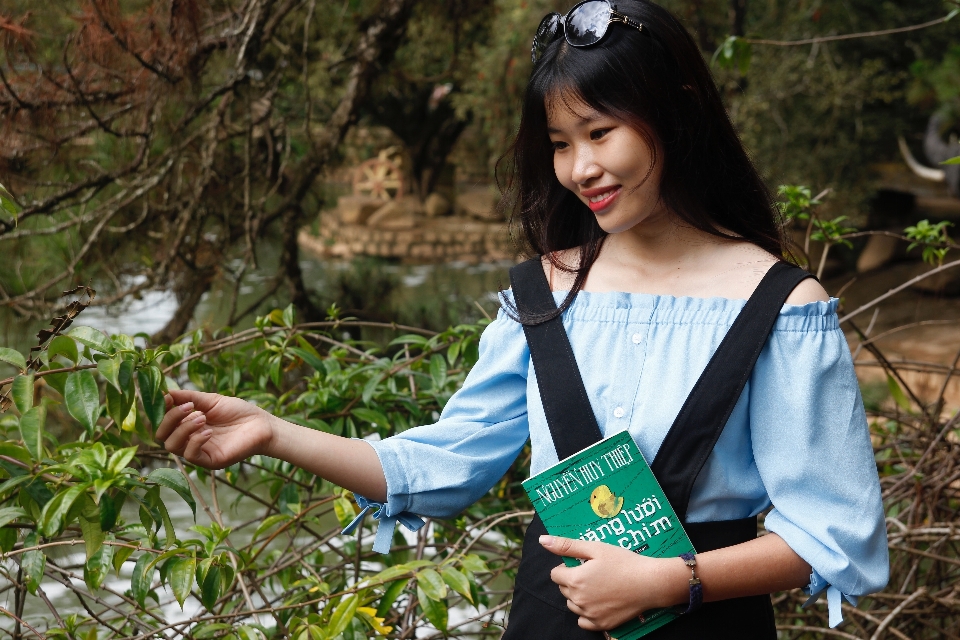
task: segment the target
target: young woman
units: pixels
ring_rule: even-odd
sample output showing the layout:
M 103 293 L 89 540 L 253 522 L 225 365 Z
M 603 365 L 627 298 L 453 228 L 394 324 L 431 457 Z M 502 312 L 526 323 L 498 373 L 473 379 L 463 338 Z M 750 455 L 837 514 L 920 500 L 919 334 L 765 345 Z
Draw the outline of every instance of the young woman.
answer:
M 665 10 L 650 2 L 588 0 L 564 15 L 544 18 L 533 44 L 534 67 L 512 156 L 513 220 L 532 255 L 540 255 L 598 425 L 605 437 L 628 429 L 647 460 L 653 460 L 682 404 L 749 296 L 785 251 L 778 217 L 768 192 L 741 145 L 697 47 L 679 22 Z M 831 624 L 839 623 L 841 602 L 884 588 L 889 573 L 879 484 L 863 408 L 846 341 L 837 323 L 836 304 L 815 280 L 806 279 L 789 294 L 743 393 L 692 488 L 686 520 L 691 524 L 752 518 L 766 510 L 766 535 L 727 547 L 718 541 L 695 558 L 705 606 L 656 631 L 649 638 L 698 637 L 776 638 L 768 595 L 773 591 L 803 587 L 815 595 L 827 590 Z M 346 439 L 292 425 L 238 399 L 187 391 L 171 391 L 167 416 L 156 433 L 168 450 L 207 468 L 221 468 L 256 453 L 286 460 L 383 505 L 386 519 L 409 513 L 451 517 L 480 497 L 500 478 L 530 438 L 534 474 L 558 462 L 535 377 L 568 373 L 534 371 L 521 322 L 541 322 L 517 308 L 508 290 L 502 311 L 481 338 L 480 358 L 461 390 L 450 399 L 439 421 L 375 443 Z M 540 578 L 522 567 L 506 638 L 592 638 L 654 607 L 692 608 L 691 569 L 681 558 L 651 559 L 606 543 L 541 537 L 538 543 L 557 556 Z M 559 554 L 588 560 L 576 569 L 561 566 Z

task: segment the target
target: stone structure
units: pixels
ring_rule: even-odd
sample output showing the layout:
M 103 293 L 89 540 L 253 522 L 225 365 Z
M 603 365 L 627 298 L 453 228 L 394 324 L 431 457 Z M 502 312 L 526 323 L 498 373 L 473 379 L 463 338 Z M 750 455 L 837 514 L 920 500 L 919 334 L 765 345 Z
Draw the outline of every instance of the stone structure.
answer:
M 302 230 L 299 237 L 300 246 L 320 256 L 348 258 L 360 255 L 394 258 L 409 262 L 435 262 L 457 260 L 473 262 L 513 259 L 516 252 L 508 234 L 505 221 L 496 219 L 493 198 L 487 197 L 489 211 L 479 212 L 477 190 L 469 194 L 471 212 L 458 201 L 459 215 L 436 215 L 444 209 L 450 210 L 449 202 L 442 203 L 428 198 L 423 206 L 411 196 L 387 202 L 370 212 L 370 203 L 358 201 L 356 195 L 341 198 L 337 209 L 320 213 L 318 236 Z

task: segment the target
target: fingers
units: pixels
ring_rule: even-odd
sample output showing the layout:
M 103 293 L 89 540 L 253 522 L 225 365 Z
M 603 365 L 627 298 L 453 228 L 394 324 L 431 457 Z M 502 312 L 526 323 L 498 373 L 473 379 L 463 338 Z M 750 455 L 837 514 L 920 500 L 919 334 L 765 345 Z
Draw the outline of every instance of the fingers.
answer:
M 558 537 L 547 535 L 542 535 L 539 539 L 540 544 L 549 551 L 557 555 L 583 559 L 593 559 L 596 555 L 598 548 L 594 545 L 603 545 L 606 543 L 597 543 Z
M 164 442 L 165 449 L 177 455 L 182 455 L 191 436 L 206 426 L 206 418 L 204 414 L 198 411 L 194 411 L 189 414 L 167 437 Z
M 172 389 L 167 392 L 171 397 L 174 404 L 181 405 L 188 402 L 192 402 L 197 409 L 205 412 L 210 410 L 217 402 L 222 397 L 217 394 L 201 392 L 192 390 L 186 390 L 180 389 L 174 390 Z
M 607 627 L 602 627 L 596 624 L 589 619 L 585 617 L 581 616 L 578 620 L 578 625 L 583 629 L 590 631 L 604 631 Z
M 155 435 L 156 439 L 161 442 L 165 442 L 168 438 L 180 424 L 182 420 L 188 416 L 194 409 L 194 404 L 191 402 L 182 403 L 177 406 L 173 406 L 176 400 L 171 397 L 171 402 L 163 419 L 157 429 Z
M 209 456 L 202 451 L 202 446 L 209 441 L 213 433 L 212 429 L 201 429 L 193 432 L 187 441 L 186 446 L 182 455 L 190 463 L 206 466 L 205 462 L 209 461 Z

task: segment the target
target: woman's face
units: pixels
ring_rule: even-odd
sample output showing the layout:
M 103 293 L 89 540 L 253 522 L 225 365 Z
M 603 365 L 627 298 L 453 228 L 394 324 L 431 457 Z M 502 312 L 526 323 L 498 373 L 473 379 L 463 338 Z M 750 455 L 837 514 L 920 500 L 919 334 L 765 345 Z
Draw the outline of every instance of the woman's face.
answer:
M 578 100 L 564 100 L 562 96 L 555 96 L 547 101 L 548 134 L 554 147 L 554 169 L 559 182 L 575 194 L 593 211 L 601 228 L 608 233 L 623 232 L 654 216 L 665 214 L 665 208 L 659 198 L 660 165 L 653 166 L 653 154 L 647 142 L 634 127 L 622 120 L 599 112 Z

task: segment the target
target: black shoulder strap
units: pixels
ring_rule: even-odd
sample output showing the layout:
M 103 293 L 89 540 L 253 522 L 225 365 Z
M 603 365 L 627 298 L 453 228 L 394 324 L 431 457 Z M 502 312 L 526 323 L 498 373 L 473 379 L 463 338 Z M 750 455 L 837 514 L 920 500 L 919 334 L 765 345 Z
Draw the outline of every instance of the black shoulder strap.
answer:
M 736 319 L 689 395 L 661 446 L 651 467 L 678 516 L 684 521 L 692 487 L 721 433 L 748 379 L 786 299 L 799 282 L 812 275 L 797 267 L 781 262 L 770 268 Z M 563 459 L 600 440 L 602 436 L 591 406 L 560 316 L 538 325 L 523 325 L 537 377 L 543 406 L 559 459 Z M 540 261 L 539 257 L 514 266 L 509 273 L 518 310 L 541 314 L 557 309 Z
M 684 521 L 693 485 L 722 431 L 738 400 L 788 296 L 799 283 L 812 275 L 798 267 L 779 261 L 769 269 L 735 320 L 687 398 L 650 466 L 679 517 Z
M 552 320 L 536 325 L 524 325 L 524 332 L 529 346 L 544 410 L 559 460 L 563 460 L 602 439 L 602 434 L 591 406 L 567 335 L 559 315 Z M 539 314 L 547 313 L 557 308 L 540 260 L 536 257 L 510 268 L 510 279 L 518 311 Z

